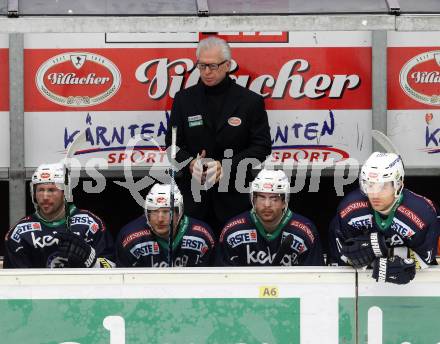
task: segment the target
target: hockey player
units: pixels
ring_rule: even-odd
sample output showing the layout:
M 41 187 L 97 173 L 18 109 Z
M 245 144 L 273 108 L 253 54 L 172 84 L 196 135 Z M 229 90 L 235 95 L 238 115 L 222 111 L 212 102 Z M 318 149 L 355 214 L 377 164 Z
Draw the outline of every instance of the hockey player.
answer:
M 5 255 L 4 268 L 49 268 L 66 267 L 77 268 L 110 267 L 114 266 L 111 260 L 113 249 L 112 239 L 101 219 L 88 211 L 78 209 L 72 204 L 67 204 L 66 193 L 70 192 L 70 185 L 66 182 L 64 166 L 60 163 L 40 165 L 32 176 L 30 187 L 31 198 L 36 210 L 32 215 L 22 218 L 5 236 Z
M 250 196 L 252 205 L 252 209 L 233 218 L 224 226 L 220 238 L 221 249 L 218 257 L 220 265 L 247 266 L 269 266 L 320 265 L 324 264 L 319 237 L 314 224 L 308 219 L 292 211 L 288 208 L 290 184 L 286 175 L 283 171 L 276 171 L 263 169 L 251 184 Z
M 170 220 L 170 184 L 155 184 L 147 195 L 144 208 L 145 214 L 134 220 L 122 228 L 117 238 L 116 247 L 117 266 L 122 267 L 168 267 L 168 240 Z M 209 226 L 205 223 L 185 215 L 183 211 L 183 198 L 176 185 L 174 196 L 174 214 L 173 266 L 183 267 L 204 266 L 210 265 L 213 257 L 214 243 L 213 235 Z
M 437 218 L 437 209 L 431 201 L 404 188 L 404 170 L 401 158 L 396 154 L 375 152 L 370 156 L 362 167 L 359 179 L 360 188 L 345 196 L 338 207 L 337 214 L 330 226 L 330 242 L 329 263 L 333 265 L 343 265 L 347 263 L 357 268 L 373 265 L 373 277 L 378 281 L 400 284 L 407 284 L 415 277 L 416 267 L 425 268 L 432 264 L 436 264 L 435 257 L 437 250 L 437 241 L 439 228 Z

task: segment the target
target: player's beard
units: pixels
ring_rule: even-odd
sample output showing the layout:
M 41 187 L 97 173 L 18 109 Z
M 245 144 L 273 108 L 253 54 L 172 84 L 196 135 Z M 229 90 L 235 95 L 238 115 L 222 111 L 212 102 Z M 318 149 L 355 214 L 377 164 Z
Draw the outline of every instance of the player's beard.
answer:
M 258 216 L 259 218 L 266 230 L 270 232 L 274 231 L 280 222 L 283 215 L 283 213 L 279 214 L 272 210 L 262 210 Z
M 41 206 L 40 205 L 38 210 L 39 214 L 44 220 L 49 221 L 55 221 L 65 217 L 65 208 L 64 203 L 60 203 L 60 204 L 55 206 L 55 202 L 43 202 Z

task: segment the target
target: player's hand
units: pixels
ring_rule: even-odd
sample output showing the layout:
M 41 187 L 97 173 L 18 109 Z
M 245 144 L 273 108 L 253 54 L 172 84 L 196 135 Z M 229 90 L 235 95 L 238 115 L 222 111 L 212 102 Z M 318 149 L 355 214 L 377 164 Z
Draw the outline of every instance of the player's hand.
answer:
M 416 272 L 416 267 L 415 263 L 413 259 L 404 259 L 398 256 L 387 258 L 376 258 L 373 265 L 373 273 L 372 277 L 377 281 L 386 282 L 397 284 L 406 284 L 413 280 L 415 276 Z
M 67 258 L 67 267 L 78 268 L 88 268 L 93 267 L 97 259 L 96 254 L 94 248 L 85 242 L 83 238 L 73 233 L 69 232 L 60 232 L 55 235 L 59 239 L 58 248 L 61 257 Z
M 342 245 L 341 250 L 341 254 L 346 257 L 351 265 L 356 268 L 360 268 L 368 265 L 372 263 L 375 258 L 380 257 L 387 256 L 387 248 L 384 236 L 379 233 L 375 232 L 369 234 L 357 236 L 357 237 L 347 239 Z

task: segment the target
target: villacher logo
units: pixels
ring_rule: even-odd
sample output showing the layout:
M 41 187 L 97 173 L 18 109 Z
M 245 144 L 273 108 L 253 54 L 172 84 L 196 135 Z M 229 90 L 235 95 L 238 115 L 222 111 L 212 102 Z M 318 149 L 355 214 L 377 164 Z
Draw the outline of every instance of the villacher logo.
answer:
M 439 90 L 440 82 L 440 50 L 425 52 L 414 57 L 404 65 L 400 72 L 399 80 L 401 87 L 406 94 L 413 99 L 421 103 L 431 105 L 440 106 L 440 94 Z
M 53 57 L 43 63 L 37 71 L 35 81 L 38 89 L 42 95 L 50 101 L 57 104 L 70 107 L 82 107 L 93 106 L 104 102 L 116 94 L 121 84 L 121 75 L 119 70 L 113 62 L 103 56 L 87 52 L 68 52 Z

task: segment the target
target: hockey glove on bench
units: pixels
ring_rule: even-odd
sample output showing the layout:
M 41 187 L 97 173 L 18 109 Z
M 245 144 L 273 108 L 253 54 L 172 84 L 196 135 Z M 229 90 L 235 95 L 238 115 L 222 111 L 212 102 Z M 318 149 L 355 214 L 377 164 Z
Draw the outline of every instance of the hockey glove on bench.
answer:
M 289 235 L 281 242 L 280 247 L 275 256 L 272 262 L 272 266 L 280 266 L 282 260 L 287 252 L 289 251 L 290 247 L 293 243 L 293 235 Z
M 395 256 L 390 258 L 378 258 L 374 261 L 373 272 L 372 276 L 376 281 L 393 283 L 396 284 L 406 284 L 413 280 L 415 276 L 416 272 L 416 267 L 415 263 L 413 259 L 404 259 L 398 256 Z
M 376 232 L 368 234 L 359 236 L 347 239 L 344 243 L 341 248 L 341 254 L 345 256 L 349 261 L 352 266 L 356 268 L 359 268 L 370 265 L 377 257 L 387 256 L 388 250 L 384 236 Z
M 61 232 L 56 235 L 59 240 L 58 247 L 59 252 L 61 257 L 68 258 L 67 266 L 73 268 L 89 268 L 94 266 L 97 259 L 96 254 L 94 248 L 85 242 L 84 239 L 73 233 L 69 232 Z

